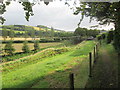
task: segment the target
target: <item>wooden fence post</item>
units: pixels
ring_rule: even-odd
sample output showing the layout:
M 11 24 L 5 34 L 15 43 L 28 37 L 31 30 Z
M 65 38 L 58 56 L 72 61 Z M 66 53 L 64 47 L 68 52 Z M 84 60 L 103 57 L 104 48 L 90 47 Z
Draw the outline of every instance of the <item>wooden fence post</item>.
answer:
M 96 61 L 96 47 L 94 47 L 94 64 Z
M 98 45 L 96 43 L 96 59 L 98 56 Z
M 89 77 L 92 77 L 92 53 L 90 51 L 89 56 Z
M 70 90 L 74 90 L 74 74 L 72 72 L 69 76 L 70 80 Z

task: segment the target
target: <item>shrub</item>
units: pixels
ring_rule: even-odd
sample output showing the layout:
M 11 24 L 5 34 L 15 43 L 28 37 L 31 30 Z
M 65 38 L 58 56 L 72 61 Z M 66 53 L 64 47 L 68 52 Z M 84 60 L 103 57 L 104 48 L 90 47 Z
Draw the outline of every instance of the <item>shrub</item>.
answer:
M 101 35 L 97 35 L 97 40 L 101 40 L 101 38 L 102 40 Z
M 102 39 L 105 39 L 106 37 L 106 33 L 103 33 L 101 36 Z
M 39 41 L 37 39 L 34 43 L 34 50 L 37 51 L 40 49 L 39 45 Z
M 23 44 L 22 50 L 24 51 L 22 52 L 29 53 L 30 51 L 29 46 L 26 44 L 29 42 L 25 41 Z
M 4 48 L 5 53 L 7 53 L 9 55 L 13 55 L 13 54 L 15 50 L 13 46 L 12 45 L 12 41 L 10 41 L 7 43 L 6 44 Z
M 114 31 L 109 31 L 107 37 L 107 42 L 108 44 L 112 42 L 111 41 L 113 40 L 114 35 Z

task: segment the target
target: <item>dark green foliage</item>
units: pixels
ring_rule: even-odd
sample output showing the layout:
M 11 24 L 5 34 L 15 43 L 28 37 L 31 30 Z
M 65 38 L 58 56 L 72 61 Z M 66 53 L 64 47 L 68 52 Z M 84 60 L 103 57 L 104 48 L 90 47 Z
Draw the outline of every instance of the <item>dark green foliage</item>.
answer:
M 104 40 L 106 37 L 106 33 L 101 33 L 103 34 L 97 35 L 97 40 Z
M 23 44 L 22 50 L 24 51 L 22 52 L 29 53 L 30 51 L 29 46 L 26 44 L 29 42 L 25 41 Z
M 86 34 L 87 29 L 85 28 L 81 28 L 79 27 L 75 30 L 74 35 L 77 36 L 86 36 L 87 32 Z
M 103 33 L 101 36 L 102 39 L 105 39 L 106 37 L 106 33 Z
M 114 35 L 114 40 L 113 38 L 114 42 L 113 44 L 118 53 L 120 53 L 120 29 L 119 31 L 115 30 Z
M 79 24 L 78 24 L 79 26 L 82 20 L 83 20 L 84 16 L 90 17 L 90 21 L 95 19 L 95 20 L 99 21 L 99 24 L 102 25 L 113 23 L 114 23 L 115 27 L 114 39 L 113 41 L 115 49 L 119 52 L 117 53 L 120 53 L 120 1 L 118 2 L 112 2 L 114 3 L 106 2 L 82 2 L 80 6 L 80 7 L 75 8 L 77 9 L 75 13 L 74 14 L 76 15 L 80 13 L 81 13 L 82 17 Z
M 99 30 L 94 30 L 96 29 L 92 30 L 90 28 L 90 30 L 86 28 L 81 28 L 79 27 L 75 30 L 74 35 L 78 37 L 74 37 L 74 39 L 73 39 L 75 44 L 79 43 L 88 37 L 92 36 L 93 37 L 95 38 L 97 34 L 98 35 L 100 33 Z
M 34 50 L 37 51 L 40 49 L 39 45 L 39 41 L 37 39 L 34 43 Z
M 112 42 L 114 35 L 114 31 L 109 31 L 107 37 L 107 42 L 108 44 Z
M 82 41 L 81 37 L 75 37 L 73 38 L 74 44 L 77 44 L 81 42 Z
M 29 21 L 29 17 L 34 15 L 33 12 L 32 8 L 32 4 L 28 1 L 24 2 L 22 2 L 22 5 L 25 7 L 23 8 L 25 12 L 26 17 L 25 15 L 25 17 L 27 21 Z
M 102 39 L 101 35 L 97 35 L 97 40 L 101 40 Z
M 75 30 L 74 35 L 77 36 L 91 36 L 96 37 L 96 35 L 97 35 L 101 32 L 99 30 L 93 29 L 95 30 L 90 29 L 90 30 L 86 28 L 81 28 L 79 27 Z
M 9 55 L 13 55 L 15 50 L 13 46 L 12 45 L 12 41 L 10 41 L 7 43 L 6 44 L 4 48 L 5 53 L 7 53 Z
M 89 29 L 91 30 L 87 30 L 86 34 L 87 32 L 87 36 L 93 36 L 94 38 L 101 32 L 98 30 L 93 30 Z

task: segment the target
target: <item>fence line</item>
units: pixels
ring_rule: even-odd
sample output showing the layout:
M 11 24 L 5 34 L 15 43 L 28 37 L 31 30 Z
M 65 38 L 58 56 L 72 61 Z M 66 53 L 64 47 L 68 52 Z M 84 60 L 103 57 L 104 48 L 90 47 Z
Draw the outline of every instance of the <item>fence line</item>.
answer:
M 98 55 L 99 47 L 101 46 L 101 42 L 100 42 L 96 44 L 94 48 L 93 54 L 94 56 L 92 58 L 92 52 L 89 53 L 89 76 L 91 79 L 92 75 L 92 68 L 93 70 L 92 65 L 92 61 L 94 58 L 94 63 L 93 63 L 94 65 L 97 60 L 95 59 L 98 59 Z M 70 81 L 70 90 L 74 90 L 74 73 L 72 73 L 69 75 Z

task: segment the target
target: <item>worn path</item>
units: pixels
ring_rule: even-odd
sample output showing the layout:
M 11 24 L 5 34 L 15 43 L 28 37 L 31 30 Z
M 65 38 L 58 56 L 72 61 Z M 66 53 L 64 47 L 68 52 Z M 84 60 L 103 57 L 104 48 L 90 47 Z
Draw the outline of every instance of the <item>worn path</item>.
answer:
M 99 58 L 96 63 L 93 70 L 92 75 L 93 77 L 89 79 L 87 85 L 86 83 L 86 88 L 116 88 L 117 86 L 118 79 L 117 77 L 118 73 L 117 69 L 118 71 L 117 65 L 118 67 L 117 62 L 117 56 L 113 48 L 114 47 L 112 47 L 108 45 L 109 46 L 107 46 L 100 48 L 99 54 Z

